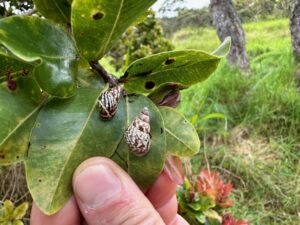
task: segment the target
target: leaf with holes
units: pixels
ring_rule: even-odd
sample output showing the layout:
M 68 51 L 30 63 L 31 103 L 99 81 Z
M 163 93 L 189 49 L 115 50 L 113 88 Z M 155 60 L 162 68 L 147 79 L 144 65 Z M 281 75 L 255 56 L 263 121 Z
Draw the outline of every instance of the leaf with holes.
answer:
M 173 155 L 184 157 L 188 156 L 192 156 L 198 153 L 200 148 L 200 141 L 197 133 L 193 125 L 188 122 L 184 117 L 184 116 L 172 108 L 166 107 L 159 107 L 160 111 L 163 117 L 165 125 L 166 136 L 167 148 L 168 154 Z
M 59 23 L 70 23 L 71 10 L 71 6 L 72 0 L 33 0 L 33 2 L 35 6 L 39 13 L 41 13 L 44 17 L 52 20 Z
M 54 99 L 41 110 L 31 136 L 31 145 L 27 159 L 25 162 L 28 186 L 34 200 L 40 209 L 47 214 L 52 214 L 58 211 L 66 202 L 70 197 L 72 193 L 72 187 L 71 182 L 73 172 L 79 165 L 84 160 L 94 156 L 102 156 L 111 158 L 119 162 L 116 158 L 124 154 L 127 156 L 117 159 L 124 160 L 120 164 L 126 164 L 125 168 L 128 172 L 142 188 L 146 188 L 146 185 L 150 185 L 160 173 L 164 165 L 165 137 L 162 132 L 163 124 L 159 111 L 151 101 L 144 96 L 133 98 L 121 98 L 115 116 L 109 121 L 104 121 L 99 118 L 98 99 L 100 93 L 98 89 L 86 89 L 80 88 L 77 95 L 72 98 L 64 100 L 60 99 Z M 130 153 L 127 145 L 122 141 L 124 133 L 128 123 L 140 112 L 145 105 L 148 106 L 151 114 L 152 136 L 152 146 L 149 154 L 142 158 L 136 157 Z M 118 147 L 118 153 L 115 152 Z
M 183 88 L 187 88 L 192 85 L 203 81 L 209 77 L 216 69 L 219 63 L 221 58 L 225 56 L 226 52 L 228 52 L 230 48 L 230 39 L 226 39 L 216 51 L 212 54 L 196 50 L 186 50 L 166 52 L 160 53 L 137 60 L 130 65 L 120 80 L 121 82 L 125 83 L 125 87 L 129 92 L 150 93 L 154 91 L 158 88 L 169 83 L 175 83 Z
M 33 66 L 29 63 L 27 63 L 20 60 L 15 57 L 13 57 L 10 53 L 6 52 L 7 50 L 3 48 L 0 47 L 0 82 L 1 82 L 8 79 L 9 78 L 14 78 L 22 76 L 26 76 L 28 75 L 31 70 L 32 72 Z
M 46 20 L 36 17 L 32 17 L 12 16 L 0 20 L 0 43 L 17 57 L 24 61 L 32 63 L 35 65 L 33 73 L 40 87 L 49 94 L 56 97 L 66 98 L 75 94 L 76 90 L 76 84 L 75 82 L 77 70 L 76 49 L 72 40 L 65 32 L 65 31 Z
M 16 83 L 17 88 L 14 92 L 10 92 L 5 88 L 5 84 L 1 84 L 0 89 L 0 122 L 1 126 L 0 133 L 0 165 L 7 165 L 22 160 L 26 155 L 28 147 L 30 133 L 42 103 L 43 98 L 41 95 L 38 87 L 34 80 L 29 78 L 19 79 Z
M 108 0 L 74 0 L 72 6 L 72 13 L 71 20 L 73 32 L 77 45 L 82 55 L 83 56 L 90 61 L 93 60 L 98 60 L 103 57 L 106 52 L 115 44 L 118 39 L 135 20 L 145 13 L 150 6 L 156 2 L 156 0 L 120 0 L 116 1 Z

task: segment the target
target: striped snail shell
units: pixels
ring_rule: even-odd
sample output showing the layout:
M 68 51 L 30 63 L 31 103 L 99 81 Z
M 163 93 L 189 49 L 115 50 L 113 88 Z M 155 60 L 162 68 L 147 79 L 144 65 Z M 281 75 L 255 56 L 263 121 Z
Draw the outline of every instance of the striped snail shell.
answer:
M 130 149 L 134 154 L 138 156 L 142 156 L 146 155 L 149 151 L 151 142 L 150 129 L 150 120 L 149 111 L 147 107 L 144 107 L 143 111 L 137 116 L 129 126 L 125 132 L 125 140 L 128 145 Z
M 102 120 L 108 120 L 112 119 L 115 114 L 117 110 L 118 102 L 119 104 L 121 94 L 123 89 L 122 86 L 118 86 L 111 88 L 101 94 L 98 100 L 99 107 L 100 117 Z

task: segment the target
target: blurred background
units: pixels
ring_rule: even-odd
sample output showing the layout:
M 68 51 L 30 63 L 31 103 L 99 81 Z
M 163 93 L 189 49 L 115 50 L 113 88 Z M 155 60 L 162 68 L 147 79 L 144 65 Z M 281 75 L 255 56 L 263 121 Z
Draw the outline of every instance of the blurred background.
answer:
M 138 58 L 164 51 L 186 49 L 195 49 L 211 52 L 229 35 L 232 39 L 232 48 L 228 58 L 223 60 L 216 73 L 206 81 L 182 92 L 182 99 L 179 109 L 196 128 L 202 142 L 200 153 L 192 159 L 193 173 L 197 174 L 201 168 L 209 168 L 221 174 L 223 178 L 234 185 L 233 197 L 236 202 L 229 212 L 241 218 L 245 218 L 253 224 L 273 224 L 300 225 L 300 219 L 300 87 L 300 1 L 295 0 L 158 0 L 150 12 L 134 24 L 123 36 L 119 42 L 101 62 L 112 73 L 121 75 L 125 67 Z M 21 168 L 17 166 L 5 169 L 0 178 L 0 200 L 7 198 L 20 202 L 30 198 L 25 184 Z M 4 17 L 16 14 L 34 14 L 35 12 L 31 1 L 10 0 L 12 1 L 0 1 L 0 15 Z

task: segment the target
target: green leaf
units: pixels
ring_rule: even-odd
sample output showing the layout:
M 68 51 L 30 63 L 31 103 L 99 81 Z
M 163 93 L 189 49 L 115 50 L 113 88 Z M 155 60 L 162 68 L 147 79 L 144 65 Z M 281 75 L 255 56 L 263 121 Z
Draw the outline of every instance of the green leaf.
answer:
M 208 114 L 202 117 L 197 121 L 199 122 L 203 122 L 210 119 L 225 119 L 225 115 L 221 113 L 212 113 Z
M 231 46 L 231 37 L 226 37 L 220 46 L 212 52 L 212 54 L 219 57 L 223 57 L 227 56 L 228 52 L 229 53 Z
M 221 225 L 221 222 L 217 219 L 206 218 L 206 220 L 205 225 Z
M 13 218 L 14 220 L 18 220 L 23 219 L 24 215 L 25 216 L 28 209 L 28 207 L 29 207 L 27 202 L 25 202 L 21 204 L 15 208 L 13 214 Z
M 44 17 L 52 20 L 59 23 L 70 23 L 71 7 L 72 0 L 33 0 L 33 2 L 35 6 L 39 13 L 41 13 Z
M 12 201 L 8 200 L 5 200 L 3 204 L 3 220 L 4 222 L 8 221 L 12 219 L 12 215 L 15 207 Z
M 12 222 L 14 223 L 11 225 L 24 225 L 24 223 L 20 220 L 16 220 Z
M 108 0 L 74 0 L 72 6 L 72 14 L 71 18 L 73 33 L 78 47 L 81 53 L 88 61 L 100 59 L 116 42 L 119 38 L 134 21 L 146 12 L 146 10 L 157 0 L 120 0 L 116 1 Z
M 206 219 L 205 218 L 205 217 L 202 212 L 198 212 L 200 213 L 195 213 L 195 218 L 199 223 L 204 224 Z
M 210 220 L 216 220 L 220 223 L 222 222 L 222 218 L 218 213 L 218 212 L 212 209 L 210 209 L 205 211 L 204 210 L 204 214 L 206 217 L 207 218 Z
M 0 53 L 0 81 L 3 81 L 7 79 L 9 77 L 7 76 L 14 77 L 25 76 L 29 74 L 30 70 L 31 72 L 33 68 L 33 66 L 29 64 L 16 59 L 16 58 L 9 57 Z
M 37 85 L 33 79 L 29 78 L 17 80 L 17 90 L 12 93 L 7 90 L 2 83 L 0 90 L 0 122 L 1 126 L 0 133 L 0 165 L 7 165 L 17 161 L 21 161 L 26 155 L 28 147 L 30 133 L 39 110 L 42 105 L 43 98 Z
M 188 206 L 192 209 L 196 211 L 205 211 L 211 208 L 215 207 L 215 203 L 213 199 L 207 196 L 204 196 L 198 195 L 198 198 L 191 203 L 188 203 Z
M 120 81 L 125 83 L 125 87 L 128 91 L 132 92 L 149 93 L 153 91 L 161 85 L 168 83 L 176 83 L 181 85 L 186 88 L 192 85 L 205 80 L 215 71 L 221 58 L 202 51 L 192 50 L 183 50 L 179 51 L 166 52 L 157 54 L 137 60 L 131 64 Z
M 118 148 L 115 155 L 122 159 L 123 161 L 127 161 L 127 170 L 129 174 L 144 192 L 151 185 L 162 171 L 164 165 L 166 154 L 166 138 L 164 130 L 164 123 L 160 112 L 158 108 L 147 98 L 140 95 L 129 97 L 131 98 L 126 97 L 126 116 L 127 120 L 126 127 L 130 126 L 129 125 L 134 119 L 143 109 L 146 105 L 148 107 L 150 114 L 151 140 L 150 151 L 146 156 L 142 157 L 135 156 L 130 150 L 128 146 L 123 139 Z
M 30 148 L 28 158 L 25 162 L 28 187 L 35 202 L 42 211 L 47 214 L 52 214 L 58 211 L 66 202 L 72 194 L 71 183 L 73 173 L 80 163 L 86 159 L 95 156 L 100 156 L 109 157 L 116 161 L 123 160 L 122 164 L 128 172 L 142 188 L 152 183 L 162 170 L 164 165 L 165 137 L 161 132 L 161 128 L 163 128 L 163 123 L 158 110 L 149 99 L 143 96 L 126 98 L 121 98 L 117 112 L 113 119 L 109 121 L 102 121 L 99 117 L 99 112 L 97 103 L 100 92 L 98 89 L 86 89 L 80 88 L 76 96 L 68 100 L 54 99 L 47 105 L 43 108 L 39 114 L 35 127 L 32 132 Z M 150 153 L 143 157 L 137 157 L 128 152 L 128 148 L 122 139 L 127 126 L 133 119 L 142 110 L 144 106 L 148 106 L 151 116 L 151 129 L 152 141 Z M 118 154 L 115 152 L 118 148 Z
M 175 109 L 167 107 L 160 107 L 160 111 L 163 117 L 165 123 L 165 127 L 167 143 L 167 151 L 169 154 L 183 157 L 186 156 L 192 156 L 198 153 L 200 148 L 200 141 L 197 133 L 195 129 L 182 114 L 176 111 Z
M 77 70 L 76 49 L 72 40 L 65 32 L 65 31 L 46 20 L 36 17 L 11 16 L 0 20 L 0 42 L 12 53 L 17 57 L 24 61 L 36 64 L 33 73 L 38 83 L 42 89 L 51 95 L 57 97 L 66 98 L 75 94 L 76 90 L 76 84 L 75 82 Z

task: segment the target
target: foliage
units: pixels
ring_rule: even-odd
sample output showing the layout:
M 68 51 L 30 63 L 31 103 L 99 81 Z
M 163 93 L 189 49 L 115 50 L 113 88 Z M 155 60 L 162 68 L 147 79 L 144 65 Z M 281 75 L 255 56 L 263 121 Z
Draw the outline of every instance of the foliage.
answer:
M 25 202 L 16 207 L 14 205 L 10 200 L 6 200 L 3 204 L 0 204 L 0 224 L 3 225 L 21 225 L 25 224 L 22 221 L 22 220 L 26 213 L 28 209 L 28 203 Z
M 108 55 L 111 56 L 110 64 L 114 65 L 117 71 L 124 70 L 126 66 L 127 66 L 136 60 L 144 57 L 150 55 L 155 54 L 161 52 L 173 50 L 174 47 L 172 46 L 171 42 L 164 38 L 162 29 L 152 10 L 147 13 L 146 19 L 136 25 L 129 28 L 122 36 L 115 46 L 109 51 Z
M 224 216 L 223 214 L 222 221 L 222 225 L 249 225 L 249 223 L 247 221 L 243 220 L 239 220 L 237 221 L 233 216 L 229 214 L 225 214 Z
M 208 7 L 203 7 L 205 8 L 197 9 L 190 9 L 184 8 L 178 9 L 176 17 L 164 17 L 160 19 L 163 29 L 167 36 L 169 36 L 179 30 L 188 27 L 194 28 L 203 27 L 208 27 L 212 26 L 212 20 Z
M 232 189 L 232 185 L 230 184 L 226 184 L 220 179 L 216 173 L 208 171 L 209 170 L 202 170 L 199 175 L 198 178 L 198 185 L 197 183 L 198 192 L 205 196 L 208 196 L 214 200 L 215 204 L 221 207 L 222 208 L 227 208 L 231 207 L 233 203 L 232 199 L 229 199 L 228 196 L 231 193 Z
M 288 17 L 290 13 L 291 5 L 291 1 L 289 0 L 236 0 L 234 1 L 236 9 L 242 22 L 253 21 L 276 18 Z
M 194 225 L 198 224 L 241 225 L 248 225 L 249 223 L 243 220 L 237 221 L 230 215 L 226 214 L 222 216 L 224 209 L 232 206 L 233 200 L 228 197 L 232 190 L 232 185 L 224 183 L 217 173 L 204 169 L 200 173 L 196 182 L 186 179 L 183 185 L 178 187 L 177 192 L 178 199 L 179 203 L 179 212 L 190 224 Z
M 252 76 L 247 79 L 238 71 L 222 63 L 215 75 L 202 84 L 196 85 L 187 90 L 182 92 L 182 102 L 179 109 L 195 126 L 201 138 L 203 153 L 192 158 L 196 174 L 199 166 L 209 163 L 211 167 L 233 182 L 235 189 L 232 196 L 235 200 L 235 204 L 230 208 L 229 213 L 247 218 L 255 225 L 265 224 L 270 225 L 298 225 L 299 218 L 297 214 L 299 207 L 300 191 L 299 187 L 300 131 L 300 105 L 299 90 L 294 79 L 294 67 L 290 48 L 291 44 L 288 19 L 282 19 L 244 24 L 247 41 L 247 49 L 251 60 Z M 175 34 L 173 40 L 178 50 L 188 48 L 209 50 L 218 43 L 214 29 L 204 28 L 197 29 L 185 29 Z M 200 119 L 212 113 L 221 113 L 225 118 L 209 120 Z
M 1 1 L 0 6 L 0 17 L 5 17 L 10 16 L 16 14 L 16 11 L 20 13 L 21 12 L 25 12 L 33 8 L 33 4 L 32 0 L 4 0 L 6 1 Z
M 58 1 L 33 0 L 42 17 L 30 16 L 17 16 L 7 17 L 0 20 L 0 62 L 3 66 L 0 75 L 0 122 L 4 125 L 0 132 L 0 165 L 7 165 L 22 161 L 25 165 L 27 182 L 32 197 L 38 207 L 46 214 L 52 214 L 58 211 L 68 200 L 72 194 L 71 183 L 73 172 L 82 161 L 93 156 L 103 156 L 111 158 L 124 168 L 140 187 L 144 191 L 152 184 L 163 169 L 167 156 L 191 156 L 199 151 L 200 143 L 196 131 L 183 115 L 171 109 L 158 107 L 145 93 L 163 100 L 164 105 L 176 106 L 177 100 L 172 98 L 173 90 L 178 95 L 179 89 L 185 89 L 208 78 L 216 69 L 221 59 L 230 47 L 230 40 L 226 40 L 224 44 L 213 53 L 192 50 L 164 52 L 136 60 L 126 68 L 126 73 L 119 79 L 110 74 L 98 63 L 119 39 L 129 26 L 140 18 L 156 0 L 145 0 L 137 1 L 132 0 L 118 1 L 104 0 L 98 1 L 88 0 Z M 149 111 L 151 132 L 147 135 L 151 136 L 149 153 L 142 157 L 135 154 L 124 139 L 124 132 L 146 106 Z M 99 107 L 107 107 L 97 103 L 104 92 L 118 85 L 124 87 L 124 91 L 120 92 L 121 97 L 115 102 L 116 114 L 107 121 L 99 119 Z M 178 123 L 175 125 L 165 114 L 172 114 Z M 160 87 L 165 87 L 165 92 L 159 92 Z M 151 26 L 157 26 L 154 20 Z M 176 131 L 180 125 L 181 132 Z

